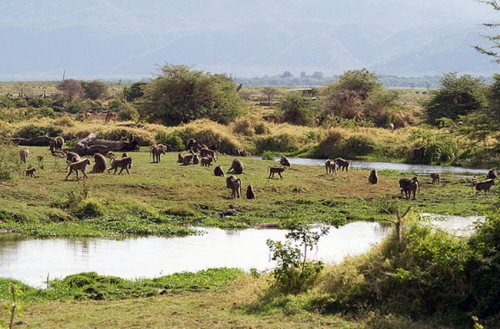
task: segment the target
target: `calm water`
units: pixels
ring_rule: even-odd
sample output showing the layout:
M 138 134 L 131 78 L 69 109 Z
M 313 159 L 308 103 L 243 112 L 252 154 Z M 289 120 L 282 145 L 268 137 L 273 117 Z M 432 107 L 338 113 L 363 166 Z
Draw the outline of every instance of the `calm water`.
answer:
M 270 260 L 269 250 L 266 244 L 267 239 L 284 241 L 286 231 L 250 229 L 239 231 L 226 231 L 218 229 L 202 229 L 207 233 L 202 235 L 178 238 L 161 238 L 157 237 L 131 238 L 120 240 L 90 239 L 51 239 L 47 240 L 0 238 L 0 276 L 6 278 L 14 278 L 36 287 L 45 287 L 44 283 L 47 279 L 62 278 L 71 274 L 93 271 L 103 275 L 111 275 L 129 279 L 145 277 L 151 278 L 183 271 L 195 271 L 217 267 L 235 267 L 247 270 L 254 268 L 261 271 L 272 268 L 276 265 Z M 363 222 L 352 222 L 338 229 L 332 228 L 328 235 L 321 238 L 318 247 L 308 254 L 315 259 L 320 259 L 328 263 L 341 261 L 346 255 L 356 255 L 365 252 L 389 234 L 390 227 L 379 223 Z M 435 222 L 445 229 L 462 231 L 464 227 L 468 227 L 477 218 L 451 217 L 445 220 L 439 220 Z

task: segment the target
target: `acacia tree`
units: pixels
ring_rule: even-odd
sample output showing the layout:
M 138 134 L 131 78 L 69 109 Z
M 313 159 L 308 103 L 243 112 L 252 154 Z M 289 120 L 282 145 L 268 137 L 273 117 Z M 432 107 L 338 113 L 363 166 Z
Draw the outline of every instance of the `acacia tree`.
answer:
M 104 83 L 100 81 L 95 80 L 90 82 L 82 81 L 81 84 L 85 94 L 89 99 L 96 100 L 105 97 L 108 93 L 109 89 L 107 85 Z
M 500 55 L 496 49 L 500 49 L 500 36 L 496 35 L 492 36 L 483 35 L 484 38 L 493 43 L 489 50 L 479 46 L 474 46 L 475 49 L 481 53 L 493 57 L 495 62 L 500 63 Z M 500 5 L 495 1 L 490 1 L 478 0 L 478 2 L 486 3 L 492 6 L 494 10 L 500 11 Z M 500 27 L 500 23 L 483 23 L 484 26 L 492 28 Z
M 268 105 L 270 106 L 272 102 L 273 98 L 280 94 L 280 92 L 277 88 L 269 86 L 264 86 L 261 91 L 266 97 L 268 101 Z
M 206 73 L 202 71 L 191 70 L 187 66 L 166 64 L 161 67 L 159 76 L 142 88 L 144 95 L 138 105 L 140 114 L 151 119 L 161 119 L 168 125 L 175 125 L 202 118 L 206 118 L 224 124 L 228 124 L 243 112 L 243 102 L 238 96 L 236 91 L 237 87 L 231 78 L 223 75 Z
M 62 91 L 67 98 L 71 101 L 78 97 L 83 97 L 84 93 L 81 82 L 77 80 L 71 79 L 66 79 L 62 81 L 55 87 L 59 90 Z

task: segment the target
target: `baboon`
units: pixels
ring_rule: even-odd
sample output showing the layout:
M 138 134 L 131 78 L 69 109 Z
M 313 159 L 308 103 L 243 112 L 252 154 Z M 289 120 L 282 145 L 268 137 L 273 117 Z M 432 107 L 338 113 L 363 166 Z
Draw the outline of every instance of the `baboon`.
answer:
M 248 156 L 248 152 L 245 150 L 235 149 L 234 154 L 232 155 L 237 156 Z
M 440 184 L 440 174 L 438 173 L 431 173 L 430 176 L 432 180 L 432 184 Z
M 349 167 L 352 165 L 352 161 L 350 160 L 346 160 L 342 158 L 338 157 L 339 158 L 335 158 L 334 161 L 335 162 L 338 169 L 344 171 L 349 171 Z
M 29 150 L 25 148 L 23 148 L 19 150 L 20 161 L 23 163 L 26 163 L 27 161 L 28 156 L 29 154 Z
M 325 164 L 326 174 L 331 173 L 337 174 L 337 165 L 335 161 L 329 159 L 325 161 Z
M 217 176 L 224 177 L 224 173 L 222 167 L 222 165 L 217 165 L 214 169 L 214 175 Z
M 84 178 L 88 178 L 88 177 L 86 173 L 86 166 L 92 164 L 90 160 L 86 158 L 80 161 L 71 163 L 68 166 L 68 171 L 67 175 L 65 179 L 67 180 L 70 175 L 73 171 L 76 173 L 77 179 L 79 179 L 79 176 L 78 171 L 79 171 L 83 172 Z
M 252 185 L 248 185 L 247 189 L 246 194 L 247 199 L 254 199 L 256 198 Z
M 200 160 L 199 161 L 199 156 L 196 154 L 194 154 L 193 157 L 193 164 L 195 165 L 199 164 Z
M 388 128 L 392 133 L 395 129 L 395 127 L 394 123 L 390 123 L 388 126 Z
M 105 121 L 105 122 L 109 122 L 111 121 L 116 122 L 117 115 L 116 112 L 109 112 L 106 114 Z
M 375 169 L 371 170 L 371 171 L 368 179 L 369 183 L 373 184 L 377 184 L 378 180 L 378 178 L 377 173 Z
M 487 174 L 487 177 L 485 178 L 489 179 L 493 179 L 497 178 L 496 170 L 495 168 L 491 168 L 491 170 L 490 168 Z
M 122 174 L 120 173 L 125 169 L 128 175 L 129 173 L 129 168 L 131 168 L 132 164 L 132 158 L 130 157 L 123 157 L 125 158 L 117 159 L 112 159 L 111 162 L 111 166 L 108 170 L 108 174 L 112 170 L 114 170 L 114 174 L 116 174 L 118 168 L 122 168 L 121 169 L 118 174 Z
M 483 181 L 479 181 L 474 177 L 472 181 L 472 187 L 476 189 L 476 194 L 480 192 L 482 190 L 484 190 L 485 194 L 489 191 L 492 185 L 494 185 L 494 180 L 492 179 L 487 179 Z
M 417 199 L 416 198 L 416 190 L 420 191 L 419 184 L 417 177 L 413 176 L 412 178 L 402 178 L 399 180 L 400 190 L 401 188 L 401 193 L 404 193 L 407 199 L 409 199 L 413 193 L 413 200 Z
M 231 197 L 235 198 L 240 198 L 241 194 L 242 184 L 241 185 L 241 180 L 233 175 L 229 175 L 226 179 L 226 187 L 231 189 L 232 190 L 231 195 Z
M 51 153 L 53 153 L 57 150 L 62 148 L 64 144 L 64 139 L 62 136 L 58 136 L 54 138 L 50 138 L 49 143 L 49 148 Z
M 279 174 L 281 180 L 283 177 L 281 173 L 284 172 L 284 171 L 286 167 L 277 167 L 269 166 L 269 174 L 268 178 L 270 178 L 274 177 L 274 174 L 277 173 Z
M 161 144 L 159 144 L 155 146 L 152 146 L 150 150 L 150 154 L 152 154 L 153 162 L 154 163 L 159 163 L 161 154 L 165 154 L 168 150 L 168 146 Z
M 67 152 L 66 153 L 66 160 L 69 162 L 77 162 L 81 161 L 80 155 L 74 152 L 69 152 L 71 151 Z
M 92 169 L 91 173 L 102 173 L 106 170 L 107 164 L 106 157 L 103 155 L 99 153 L 95 153 L 94 155 L 94 159 L 95 163 Z
M 413 157 L 416 159 L 421 159 L 425 158 L 425 154 L 426 148 L 425 146 L 421 146 L 423 147 L 413 149 Z
M 182 154 L 180 154 L 179 152 L 178 157 L 177 163 L 183 163 L 184 159 L 184 155 L 183 157 Z
M 211 156 L 213 159 L 213 161 L 217 162 L 217 152 L 213 150 L 209 149 L 207 148 L 209 147 L 202 147 L 200 150 L 200 156 L 202 157 Z
M 192 149 L 196 152 L 197 151 L 199 147 L 199 143 L 193 138 L 190 138 L 186 144 L 186 150 L 188 150 Z
M 195 155 L 191 154 L 189 154 L 183 157 L 183 161 L 182 164 L 185 165 L 189 165 L 193 163 L 193 159 Z
M 201 165 L 201 166 L 205 166 L 208 167 L 212 165 L 213 158 L 209 156 L 205 156 L 207 157 L 201 157 L 200 161 Z
M 24 170 L 24 177 L 30 177 L 37 178 L 36 174 L 35 173 L 37 169 L 33 167 L 31 168 L 27 168 L 29 169 Z
M 91 122 L 92 120 L 92 114 L 89 112 L 84 113 L 81 117 L 81 120 L 82 122 L 90 120 Z
M 285 167 L 290 167 L 291 165 L 289 160 L 286 156 L 282 156 L 280 160 L 280 164 Z
M 228 173 L 238 174 L 242 174 L 244 169 L 243 163 L 237 158 L 235 158 L 232 163 L 231 167 L 229 168 Z M 232 173 L 231 171 L 232 169 Z

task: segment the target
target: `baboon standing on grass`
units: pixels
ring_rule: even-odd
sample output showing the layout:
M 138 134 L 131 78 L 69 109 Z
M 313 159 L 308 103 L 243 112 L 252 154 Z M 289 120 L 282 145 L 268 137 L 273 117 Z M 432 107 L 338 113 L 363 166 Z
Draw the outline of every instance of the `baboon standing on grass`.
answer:
M 76 173 L 77 179 L 79 179 L 79 176 L 78 171 L 81 171 L 84 177 L 84 178 L 88 178 L 87 174 L 86 173 L 86 167 L 92 163 L 89 159 L 85 159 L 78 162 L 74 162 L 69 164 L 68 167 L 68 171 L 67 175 L 65 179 L 67 180 L 70 175 L 73 171 Z

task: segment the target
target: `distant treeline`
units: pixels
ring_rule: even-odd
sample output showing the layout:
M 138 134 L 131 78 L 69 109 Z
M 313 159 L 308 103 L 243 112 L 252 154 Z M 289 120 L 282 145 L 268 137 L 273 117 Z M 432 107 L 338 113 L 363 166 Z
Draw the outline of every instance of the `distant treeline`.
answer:
M 298 77 L 291 76 L 288 71 L 282 75 L 247 78 L 233 78 L 236 84 L 242 84 L 248 86 L 308 86 L 315 87 L 324 86 L 331 82 L 336 82 L 340 76 L 336 75 L 330 77 L 317 76 L 319 75 L 307 76 L 302 75 Z M 416 77 L 401 77 L 393 75 L 379 75 L 379 79 L 387 88 L 404 88 L 435 89 L 441 87 L 440 80 L 442 77 L 441 75 Z M 478 77 L 488 82 L 491 78 Z

